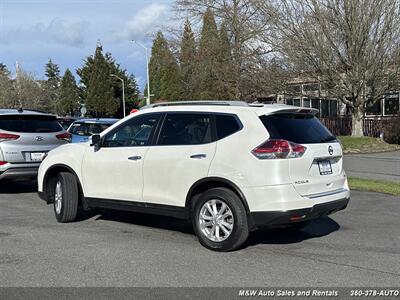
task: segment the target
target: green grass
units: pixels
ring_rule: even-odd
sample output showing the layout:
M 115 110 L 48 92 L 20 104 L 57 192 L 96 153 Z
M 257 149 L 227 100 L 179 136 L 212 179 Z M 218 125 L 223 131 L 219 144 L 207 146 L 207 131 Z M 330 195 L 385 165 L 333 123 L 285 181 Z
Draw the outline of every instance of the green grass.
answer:
M 366 179 L 353 177 L 349 177 L 348 180 L 350 188 L 351 189 L 376 192 L 385 193 L 393 195 L 400 196 L 400 183 L 391 181 Z
M 360 137 L 344 136 L 340 136 L 337 138 L 339 138 L 345 150 L 346 149 L 358 149 L 362 147 L 370 146 L 376 144 L 376 138 L 368 137 Z
M 392 145 L 387 143 L 380 139 L 371 137 L 362 137 L 342 136 L 338 136 L 338 138 L 341 142 L 343 146 L 344 153 L 368 153 L 372 152 L 393 151 L 399 149 L 399 145 Z

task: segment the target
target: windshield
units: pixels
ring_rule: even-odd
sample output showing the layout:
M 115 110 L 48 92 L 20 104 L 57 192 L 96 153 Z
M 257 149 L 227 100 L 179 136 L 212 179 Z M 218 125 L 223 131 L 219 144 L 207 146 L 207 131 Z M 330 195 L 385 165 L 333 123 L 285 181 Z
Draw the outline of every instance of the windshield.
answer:
M 70 133 L 75 135 L 86 136 L 90 136 L 94 134 L 98 134 L 100 133 L 111 125 L 111 124 L 88 123 L 76 122 L 75 122 L 71 127 L 69 130 Z
M 301 144 L 323 143 L 337 140 L 336 138 L 315 116 L 307 114 L 298 114 L 288 113 L 286 114 L 264 115 L 260 117 L 260 118 L 265 127 L 268 131 L 271 139 L 282 139 Z

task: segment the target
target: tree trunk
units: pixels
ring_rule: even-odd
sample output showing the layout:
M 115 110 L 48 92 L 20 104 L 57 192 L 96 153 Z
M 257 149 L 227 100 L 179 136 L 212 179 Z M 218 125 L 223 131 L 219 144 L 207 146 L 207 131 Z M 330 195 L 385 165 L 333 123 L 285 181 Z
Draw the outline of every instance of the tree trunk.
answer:
M 363 114 L 362 110 L 358 107 L 354 107 L 352 113 L 352 131 L 351 135 L 354 136 L 364 136 L 363 129 Z

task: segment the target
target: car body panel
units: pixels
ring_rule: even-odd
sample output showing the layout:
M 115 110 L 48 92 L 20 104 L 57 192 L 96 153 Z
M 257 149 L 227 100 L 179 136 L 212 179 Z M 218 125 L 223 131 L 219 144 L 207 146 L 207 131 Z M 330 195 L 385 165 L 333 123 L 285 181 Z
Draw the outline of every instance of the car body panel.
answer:
M 92 198 L 114 199 L 118 200 L 137 201 L 142 201 L 143 179 L 143 164 L 149 147 L 127 147 L 101 148 L 97 150 L 93 147 L 87 147 L 82 165 L 82 182 L 85 187 L 85 196 Z M 136 155 L 141 159 L 134 160 L 128 159 Z
M 304 145 L 307 149 L 303 157 L 286 159 L 259 159 L 250 152 L 271 137 L 258 116 L 283 112 L 296 113 L 303 109 L 303 113 L 313 114 L 314 110 L 282 105 L 269 105 L 253 107 L 231 106 L 190 105 L 186 106 L 158 107 L 141 110 L 112 125 L 99 135 L 103 137 L 124 122 L 148 113 L 189 112 L 227 113 L 236 115 L 243 125 L 242 129 L 227 137 L 208 144 L 176 146 L 161 146 L 157 145 L 97 150 L 87 143 L 64 146 L 51 152 L 40 168 L 39 183 L 39 191 L 43 191 L 42 182 L 46 169 L 53 164 L 63 163 L 72 167 L 82 184 L 85 197 L 135 201 L 151 204 L 160 204 L 175 207 L 185 207 L 188 194 L 194 183 L 206 178 L 222 178 L 236 186 L 243 195 L 243 199 L 250 212 L 277 211 L 289 211 L 295 209 L 311 208 L 316 205 L 349 198 L 350 193 L 342 164 L 342 152 L 340 144 L 335 142 L 308 145 Z M 316 174 L 315 161 L 327 157 L 337 160 L 333 166 L 333 176 Z M 189 157 L 194 154 L 205 154 L 205 159 L 196 160 Z M 140 161 L 128 161 L 129 156 L 141 156 Z M 60 153 L 67 150 L 69 154 L 64 157 Z M 333 155 L 327 150 L 330 145 L 333 149 Z
M 216 149 L 216 142 L 207 144 L 199 145 L 167 146 L 158 146 L 150 147 L 144 161 L 144 181 L 143 200 L 147 203 L 154 203 L 185 207 L 186 197 L 193 183 L 208 176 L 210 165 L 214 157 Z

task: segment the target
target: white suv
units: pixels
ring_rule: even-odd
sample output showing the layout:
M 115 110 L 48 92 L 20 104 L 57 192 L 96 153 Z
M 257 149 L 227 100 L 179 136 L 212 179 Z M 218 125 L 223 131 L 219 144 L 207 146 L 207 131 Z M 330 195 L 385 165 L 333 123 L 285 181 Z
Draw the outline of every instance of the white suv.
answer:
M 249 105 L 243 102 L 206 102 L 178 102 L 152 105 L 114 124 L 99 135 L 94 135 L 91 142 L 65 145 L 51 151 L 40 167 L 38 177 L 39 195 L 49 203 L 54 203 L 55 216 L 59 222 L 75 221 L 78 209 L 103 208 L 167 215 L 191 220 L 196 234 L 201 244 L 213 250 L 228 251 L 240 247 L 246 240 L 250 231 L 263 226 L 288 226 L 299 228 L 311 220 L 343 209 L 347 206 L 350 195 L 346 176 L 344 171 L 341 145 L 314 115 L 316 110 L 277 104 L 267 105 Z

